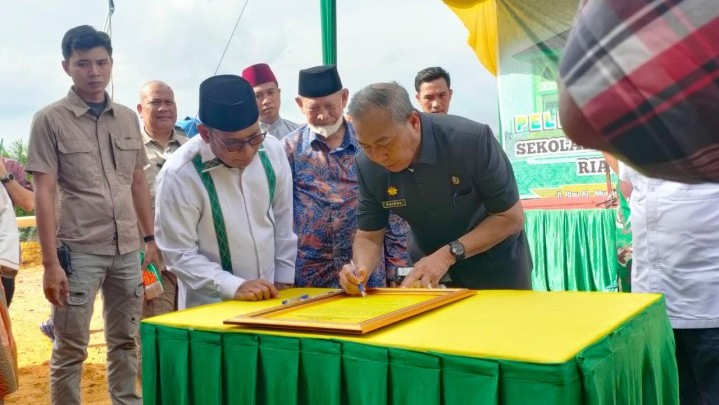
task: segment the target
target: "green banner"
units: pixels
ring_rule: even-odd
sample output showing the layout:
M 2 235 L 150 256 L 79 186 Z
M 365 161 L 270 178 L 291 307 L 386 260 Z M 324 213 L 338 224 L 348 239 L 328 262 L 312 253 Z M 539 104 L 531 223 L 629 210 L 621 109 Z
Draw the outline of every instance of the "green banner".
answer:
M 528 2 L 497 0 L 497 21 L 499 52 L 499 71 L 498 76 L 500 120 L 500 140 L 513 165 L 522 198 L 549 198 L 600 197 L 607 196 L 606 163 L 599 152 L 582 148 L 565 137 L 558 114 L 558 62 L 564 47 L 578 4 L 578 0 L 539 0 Z

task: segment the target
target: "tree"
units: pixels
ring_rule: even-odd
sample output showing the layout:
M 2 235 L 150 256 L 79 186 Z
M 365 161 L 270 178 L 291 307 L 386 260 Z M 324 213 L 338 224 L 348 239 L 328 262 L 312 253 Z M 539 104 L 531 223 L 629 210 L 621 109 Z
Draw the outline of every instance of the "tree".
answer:
M 4 140 L 0 140 L 0 156 L 18 161 L 21 165 L 25 166 L 27 159 L 27 154 L 28 146 L 20 138 L 7 147 L 4 146 Z

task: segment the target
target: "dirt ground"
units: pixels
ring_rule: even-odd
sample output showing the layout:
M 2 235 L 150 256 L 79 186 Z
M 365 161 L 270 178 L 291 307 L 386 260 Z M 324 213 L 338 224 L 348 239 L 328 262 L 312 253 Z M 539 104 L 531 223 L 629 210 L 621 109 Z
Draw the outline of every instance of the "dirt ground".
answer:
M 49 404 L 49 360 L 51 352 L 51 341 L 41 333 L 37 326 L 50 315 L 50 307 L 44 296 L 42 288 L 42 266 L 21 269 L 17 276 L 15 294 L 10 309 L 13 333 L 17 343 L 19 375 L 19 390 L 5 398 L 6 404 L 33 405 Z M 82 379 L 82 404 L 110 404 L 109 397 L 106 388 L 106 367 L 105 363 L 106 351 L 102 318 L 101 299 L 99 293 L 91 324 L 91 336 L 88 352 L 88 357 L 84 364 Z

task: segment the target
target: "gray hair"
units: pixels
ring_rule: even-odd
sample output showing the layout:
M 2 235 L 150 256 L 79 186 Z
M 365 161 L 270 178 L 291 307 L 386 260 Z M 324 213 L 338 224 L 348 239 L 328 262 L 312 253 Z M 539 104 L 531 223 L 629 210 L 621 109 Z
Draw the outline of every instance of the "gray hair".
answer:
M 365 87 L 354 94 L 347 108 L 347 114 L 353 119 L 358 120 L 362 120 L 364 114 L 370 110 L 377 109 L 384 110 L 390 113 L 392 121 L 396 123 L 404 123 L 411 114 L 415 110 L 411 103 L 408 93 L 403 87 L 396 82 L 390 82 L 388 83 L 376 83 Z

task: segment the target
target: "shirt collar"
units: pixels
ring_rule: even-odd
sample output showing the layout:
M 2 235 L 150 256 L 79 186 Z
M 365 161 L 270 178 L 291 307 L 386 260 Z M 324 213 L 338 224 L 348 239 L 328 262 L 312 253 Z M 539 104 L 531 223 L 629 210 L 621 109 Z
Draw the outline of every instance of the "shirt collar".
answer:
M 159 143 L 152 138 L 146 130 L 146 129 L 143 125 L 142 130 L 143 141 L 145 145 L 152 144 L 156 145 L 160 148 L 162 148 Z M 174 143 L 180 145 L 180 141 L 178 138 L 178 134 L 177 130 L 173 128 L 173 131 L 168 144 L 169 145 Z
M 202 172 L 208 172 L 218 167 L 222 167 L 231 168 L 225 164 L 218 158 L 216 157 L 212 159 L 207 161 L 203 161 L 203 167 Z
M 238 168 L 233 168 L 228 166 L 217 157 L 214 154 L 211 150 L 209 145 L 200 139 L 201 144 L 199 153 L 203 164 L 203 168 L 202 172 L 206 172 L 211 171 L 219 167 L 224 167 L 231 170 Z
M 75 87 L 72 86 L 64 100 L 64 105 L 74 113 L 76 117 L 80 117 L 89 111 L 90 107 L 79 97 L 75 91 Z M 113 103 L 107 92 L 105 92 L 105 99 L 107 100 L 107 104 L 104 111 L 113 111 Z
M 345 127 L 345 131 L 343 140 L 338 150 L 342 150 L 351 146 L 354 151 L 358 150 L 358 145 L 356 141 L 355 131 L 351 123 L 347 122 L 347 120 L 344 120 L 343 125 Z M 309 140 L 310 144 L 317 142 L 321 143 L 326 145 L 325 138 L 313 132 L 308 124 L 306 127 L 309 134 Z
M 276 128 L 282 122 L 282 118 L 278 116 L 278 119 L 271 123 L 264 123 L 260 121 L 259 123 L 260 123 L 261 130 L 266 132 L 271 130 L 270 129 Z
M 421 140 L 419 157 L 417 163 L 420 163 L 433 165 L 437 164 L 437 154 L 436 143 L 434 135 L 434 128 L 432 124 L 432 114 L 428 113 L 419 112 L 421 127 Z

